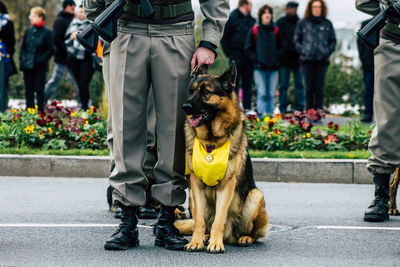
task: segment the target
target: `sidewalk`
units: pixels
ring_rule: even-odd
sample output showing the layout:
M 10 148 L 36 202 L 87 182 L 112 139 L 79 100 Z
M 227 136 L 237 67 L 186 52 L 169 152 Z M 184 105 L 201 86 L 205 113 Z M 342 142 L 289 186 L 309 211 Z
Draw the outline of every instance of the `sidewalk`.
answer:
M 254 176 L 256 181 L 273 182 L 295 182 L 318 183 L 328 183 L 365 184 L 372 183 L 372 177 L 366 168 L 367 160 L 313 159 L 260 159 L 252 159 Z M 65 156 L 19 155 L 10 155 L 4 154 L 0 156 L 0 176 L 45 177 L 71 177 L 94 178 L 107 178 L 109 175 L 109 157 L 105 156 Z

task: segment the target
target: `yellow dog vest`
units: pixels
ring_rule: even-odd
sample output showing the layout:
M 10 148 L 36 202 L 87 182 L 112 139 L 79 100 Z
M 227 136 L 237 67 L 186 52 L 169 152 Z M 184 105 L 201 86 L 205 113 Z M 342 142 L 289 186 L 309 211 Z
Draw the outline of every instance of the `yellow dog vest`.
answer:
M 220 147 L 214 149 L 209 153 L 207 152 L 197 138 L 195 138 L 192 157 L 192 163 L 194 172 L 197 177 L 203 181 L 206 185 L 211 186 L 216 186 L 221 181 L 222 181 L 226 173 L 228 162 L 230 147 L 230 141 L 228 140 L 225 144 Z

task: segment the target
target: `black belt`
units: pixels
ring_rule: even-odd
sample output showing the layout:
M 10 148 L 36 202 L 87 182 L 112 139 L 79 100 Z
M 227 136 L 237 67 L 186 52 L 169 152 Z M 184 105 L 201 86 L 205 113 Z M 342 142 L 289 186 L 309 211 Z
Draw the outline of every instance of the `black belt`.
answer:
M 163 5 L 153 5 L 154 11 L 155 11 L 151 18 L 155 20 L 159 20 L 173 18 L 186 14 L 193 12 L 192 7 L 191 1 L 181 3 L 177 4 Z M 129 2 L 125 5 L 124 9 L 125 13 L 139 17 L 146 17 L 143 13 L 141 4 L 137 4 L 129 3 Z

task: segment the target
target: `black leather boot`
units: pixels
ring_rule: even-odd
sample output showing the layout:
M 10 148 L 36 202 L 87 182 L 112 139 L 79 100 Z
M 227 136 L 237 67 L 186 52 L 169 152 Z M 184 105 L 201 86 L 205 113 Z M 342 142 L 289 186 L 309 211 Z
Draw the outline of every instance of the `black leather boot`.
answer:
M 156 238 L 155 243 L 156 246 L 164 247 L 171 250 L 183 250 L 184 247 L 188 242 L 179 232 L 174 225 L 175 219 L 175 215 L 174 213 L 175 207 L 169 207 L 161 205 L 159 216 L 155 231 Z
M 376 174 L 374 178 L 375 186 L 375 198 L 365 212 L 364 217 L 364 221 L 381 222 L 389 219 L 389 188 L 390 174 Z
M 151 194 L 147 193 L 147 195 L 146 204 L 137 208 L 137 214 L 138 218 L 143 219 L 155 219 L 157 218 L 157 214 L 154 208 L 150 205 Z
M 120 206 L 122 210 L 121 215 L 121 222 L 117 230 L 106 243 L 104 247 L 107 250 L 125 250 L 131 247 L 135 247 L 139 245 L 138 232 L 137 226 L 138 220 L 136 213 L 136 208 Z

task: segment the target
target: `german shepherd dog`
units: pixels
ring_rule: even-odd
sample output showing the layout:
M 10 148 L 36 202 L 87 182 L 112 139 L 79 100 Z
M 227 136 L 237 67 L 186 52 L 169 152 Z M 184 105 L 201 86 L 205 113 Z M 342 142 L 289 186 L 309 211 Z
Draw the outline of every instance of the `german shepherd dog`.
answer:
M 389 214 L 395 216 L 400 216 L 400 213 L 397 207 L 396 202 L 396 198 L 398 187 L 400 175 L 400 169 L 398 168 L 396 168 L 393 178 L 390 185 L 390 193 L 389 210 Z
M 268 220 L 263 193 L 257 188 L 253 177 L 251 161 L 247 151 L 247 140 L 245 134 L 245 116 L 241 111 L 239 103 L 234 90 L 236 78 L 236 67 L 234 63 L 220 76 L 214 76 L 207 74 L 207 68 L 203 66 L 199 68 L 197 76 L 191 83 L 189 97 L 183 106 L 186 117 L 185 131 L 186 141 L 186 152 L 188 167 L 190 171 L 189 206 L 193 219 L 175 221 L 175 225 L 182 234 L 192 235 L 191 242 L 185 246 L 185 251 L 200 251 L 204 249 L 204 245 L 208 237 L 208 244 L 207 251 L 211 253 L 221 253 L 225 251 L 224 243 L 235 244 L 242 246 L 251 244 L 260 238 L 266 236 L 268 225 Z M 205 148 L 212 148 L 217 149 L 230 141 L 227 159 L 226 171 L 221 180 L 214 186 L 207 185 L 196 175 L 192 156 L 196 142 Z M 207 157 L 201 159 L 207 161 Z

